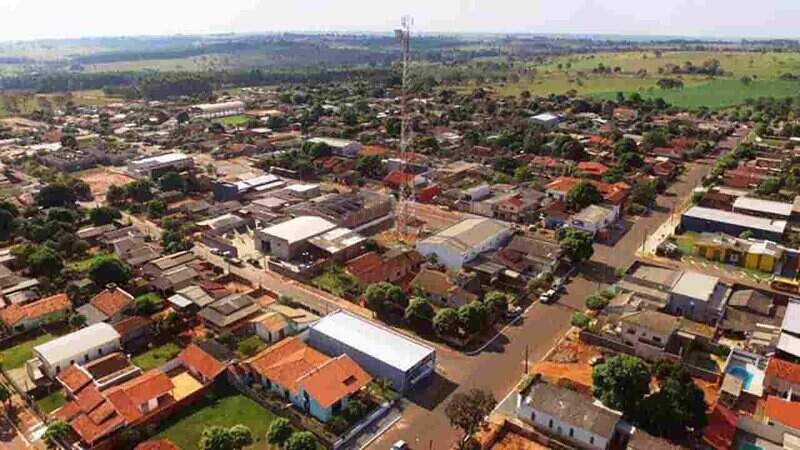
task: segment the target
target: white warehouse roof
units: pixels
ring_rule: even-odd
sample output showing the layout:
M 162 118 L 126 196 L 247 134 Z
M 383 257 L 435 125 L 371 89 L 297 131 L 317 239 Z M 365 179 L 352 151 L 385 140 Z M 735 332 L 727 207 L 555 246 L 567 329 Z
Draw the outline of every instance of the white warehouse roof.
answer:
M 98 346 L 120 339 L 120 334 L 109 324 L 101 322 L 63 336 L 50 341 L 35 347 L 34 350 L 43 358 L 52 363 L 68 360 L 77 360 L 79 356 Z
M 750 211 L 760 212 L 783 216 L 788 218 L 792 214 L 793 204 L 747 197 L 738 197 L 733 204 L 734 209 L 742 209 Z
M 183 153 L 176 152 L 157 156 L 148 157 L 130 162 L 135 165 L 166 164 L 182 161 L 188 159 L 192 157 Z
M 290 243 L 300 242 L 331 230 L 337 227 L 337 225 L 322 218 L 314 216 L 301 216 L 273 226 L 260 231 L 264 234 L 282 239 Z
M 792 300 L 788 303 L 782 323 L 781 329 L 784 331 L 795 334 L 800 335 L 800 302 Z
M 746 228 L 761 230 L 769 232 L 783 234 L 787 226 L 787 222 L 783 220 L 774 220 L 721 210 L 710 208 L 695 206 L 686 211 L 683 215 L 687 217 L 734 225 Z
M 404 372 L 408 371 L 435 352 L 435 350 L 379 325 L 344 311 L 338 311 L 323 318 L 313 326 L 313 330 L 329 337 L 373 358 Z
M 211 112 L 222 111 L 232 109 L 244 108 L 244 103 L 241 101 L 234 101 L 230 102 L 219 103 L 203 104 L 199 104 L 192 107 L 202 110 L 204 112 Z

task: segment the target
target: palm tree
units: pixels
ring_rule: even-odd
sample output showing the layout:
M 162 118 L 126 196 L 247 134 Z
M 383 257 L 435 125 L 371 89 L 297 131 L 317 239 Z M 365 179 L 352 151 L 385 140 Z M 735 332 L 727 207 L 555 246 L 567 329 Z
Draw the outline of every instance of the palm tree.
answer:
M 58 420 L 51 423 L 47 428 L 42 437 L 49 449 L 55 449 L 60 447 L 59 442 L 64 440 L 69 435 L 70 427 L 66 422 Z

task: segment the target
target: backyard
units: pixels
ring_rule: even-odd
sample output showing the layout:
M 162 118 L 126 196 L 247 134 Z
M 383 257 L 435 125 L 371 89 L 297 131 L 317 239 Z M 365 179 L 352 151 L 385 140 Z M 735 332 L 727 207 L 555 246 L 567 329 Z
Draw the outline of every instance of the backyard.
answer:
M 44 414 L 48 414 L 64 405 L 66 398 L 62 390 L 58 390 L 36 401 L 39 408 Z
M 45 343 L 57 337 L 49 333 L 45 333 L 35 338 L 21 342 L 9 348 L 0 351 L 0 365 L 5 371 L 22 367 L 26 361 L 32 358 L 32 349 L 37 346 Z
M 247 426 L 252 432 L 255 442 L 252 448 L 257 449 L 264 449 L 268 448 L 264 440 L 270 423 L 275 419 L 275 415 L 254 401 L 230 388 L 219 387 L 204 399 L 183 411 L 183 413 L 163 423 L 157 437 L 169 439 L 182 449 L 196 448 L 203 429 L 212 426 L 220 426 L 228 428 L 234 425 L 241 424 Z
M 146 352 L 134 357 L 133 359 L 133 363 L 145 371 L 158 367 L 176 357 L 180 353 L 181 349 L 178 345 L 172 342 L 167 342 L 165 344 L 152 348 Z

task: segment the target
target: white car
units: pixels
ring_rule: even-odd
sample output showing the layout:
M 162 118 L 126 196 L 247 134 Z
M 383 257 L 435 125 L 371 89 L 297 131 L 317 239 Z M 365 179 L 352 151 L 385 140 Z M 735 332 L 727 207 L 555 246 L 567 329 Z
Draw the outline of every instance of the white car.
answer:
M 556 290 L 552 289 L 549 290 L 540 295 L 539 300 L 540 302 L 544 303 L 548 303 L 554 300 L 555 300 L 556 294 L 557 294 Z
M 408 450 L 409 448 L 408 444 L 404 441 L 402 440 L 398 440 L 392 445 L 391 450 Z

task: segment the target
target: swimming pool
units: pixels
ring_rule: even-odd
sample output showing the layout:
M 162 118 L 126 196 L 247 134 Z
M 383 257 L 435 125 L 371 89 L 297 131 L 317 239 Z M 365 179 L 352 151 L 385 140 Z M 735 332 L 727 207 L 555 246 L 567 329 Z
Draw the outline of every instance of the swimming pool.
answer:
M 744 390 L 749 390 L 753 380 L 753 374 L 747 371 L 745 367 L 739 366 L 734 366 L 728 370 L 728 373 L 738 378 L 743 381 L 743 386 L 742 386 Z

